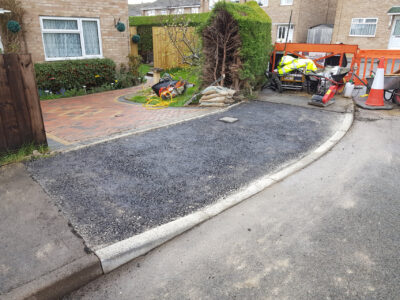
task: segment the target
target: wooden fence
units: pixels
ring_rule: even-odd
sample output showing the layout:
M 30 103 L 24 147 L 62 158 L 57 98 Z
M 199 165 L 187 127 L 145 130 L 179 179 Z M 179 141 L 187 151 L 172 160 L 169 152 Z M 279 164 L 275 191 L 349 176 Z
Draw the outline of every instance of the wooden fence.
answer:
M 162 69 L 169 69 L 183 66 L 182 59 L 177 50 L 170 40 L 166 31 L 165 27 L 152 27 L 153 43 L 153 47 L 154 67 Z M 131 54 L 137 55 L 137 46 L 131 42 Z M 130 27 L 130 39 L 137 31 L 136 27 Z M 177 45 L 181 50 L 185 52 L 186 47 L 182 41 Z M 195 34 L 195 28 L 188 28 L 190 34 Z
M 6 54 L 0 56 L 0 152 L 15 149 L 29 143 L 42 144 L 47 143 L 43 120 L 35 78 L 32 60 L 30 54 Z

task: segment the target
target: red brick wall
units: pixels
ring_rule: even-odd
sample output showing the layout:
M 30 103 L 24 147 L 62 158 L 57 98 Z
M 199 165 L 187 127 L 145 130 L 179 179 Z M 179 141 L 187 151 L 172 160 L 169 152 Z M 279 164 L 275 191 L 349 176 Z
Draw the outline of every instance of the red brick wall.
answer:
M 41 62 L 45 60 L 43 44 L 40 26 L 40 16 L 77 17 L 99 18 L 102 42 L 103 57 L 112 59 L 118 64 L 123 63 L 127 63 L 127 57 L 129 53 L 129 37 L 128 14 L 128 4 L 127 0 L 92 0 L 88 1 L 74 0 L 21 0 L 26 12 L 23 26 L 28 50 L 32 55 L 34 62 Z M 120 33 L 114 26 L 114 19 L 120 19 L 126 26 L 127 31 Z

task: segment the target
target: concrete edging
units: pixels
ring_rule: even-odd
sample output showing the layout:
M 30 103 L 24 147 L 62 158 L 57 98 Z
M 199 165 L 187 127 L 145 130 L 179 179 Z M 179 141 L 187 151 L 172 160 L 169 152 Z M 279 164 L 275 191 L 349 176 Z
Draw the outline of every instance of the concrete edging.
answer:
M 282 180 L 307 166 L 321 157 L 335 146 L 345 135 L 352 126 L 354 118 L 354 113 L 347 112 L 339 130 L 321 145 L 303 158 L 279 171 L 272 174 L 268 174 L 252 182 L 248 185 L 237 192 L 227 197 L 222 198 L 215 203 L 191 214 L 165 224 L 124 240 L 94 251 L 100 260 L 104 273 L 108 273 L 126 263 L 146 253 L 199 224 L 215 216 L 245 200 L 277 182 Z
M 0 295 L 0 299 L 34 299 L 38 300 L 59 299 L 68 293 L 94 280 L 104 274 L 103 273 L 101 263 L 96 255 L 92 254 L 83 257 L 64 266 L 38 278 L 32 281 L 12 290 L 4 295 Z

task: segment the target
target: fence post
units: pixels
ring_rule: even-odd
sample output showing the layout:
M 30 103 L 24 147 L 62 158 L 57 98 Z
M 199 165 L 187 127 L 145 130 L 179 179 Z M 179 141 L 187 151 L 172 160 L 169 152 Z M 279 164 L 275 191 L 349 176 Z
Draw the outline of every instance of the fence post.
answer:
M 134 56 L 138 56 L 138 45 L 134 43 L 133 44 L 132 37 L 137 34 L 137 28 L 135 27 L 130 27 L 130 43 L 131 47 L 130 50 L 130 54 Z
M 28 143 L 43 144 L 47 144 L 42 115 L 31 56 L 28 54 L 21 55 L 15 54 L 7 54 L 5 55 L 0 55 L 0 152 L 3 151 L 17 148 Z

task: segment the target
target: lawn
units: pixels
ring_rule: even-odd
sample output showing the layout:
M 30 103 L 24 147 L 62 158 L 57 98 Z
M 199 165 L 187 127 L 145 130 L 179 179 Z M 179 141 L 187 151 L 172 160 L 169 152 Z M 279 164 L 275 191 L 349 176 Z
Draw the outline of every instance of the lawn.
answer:
M 187 68 L 174 68 L 176 69 L 167 70 L 160 75 L 162 76 L 166 73 L 170 74 L 176 81 L 181 79 L 185 80 L 194 85 L 193 87 L 187 88 L 184 94 L 174 98 L 173 99 L 169 106 L 174 107 L 182 107 L 199 89 L 200 82 L 199 77 L 199 73 L 197 69 Z M 146 103 L 147 99 L 151 97 L 151 96 L 155 96 L 151 89 L 146 89 L 139 92 L 130 99 L 129 100 L 133 102 L 140 103 Z M 153 104 L 156 102 L 152 102 Z

